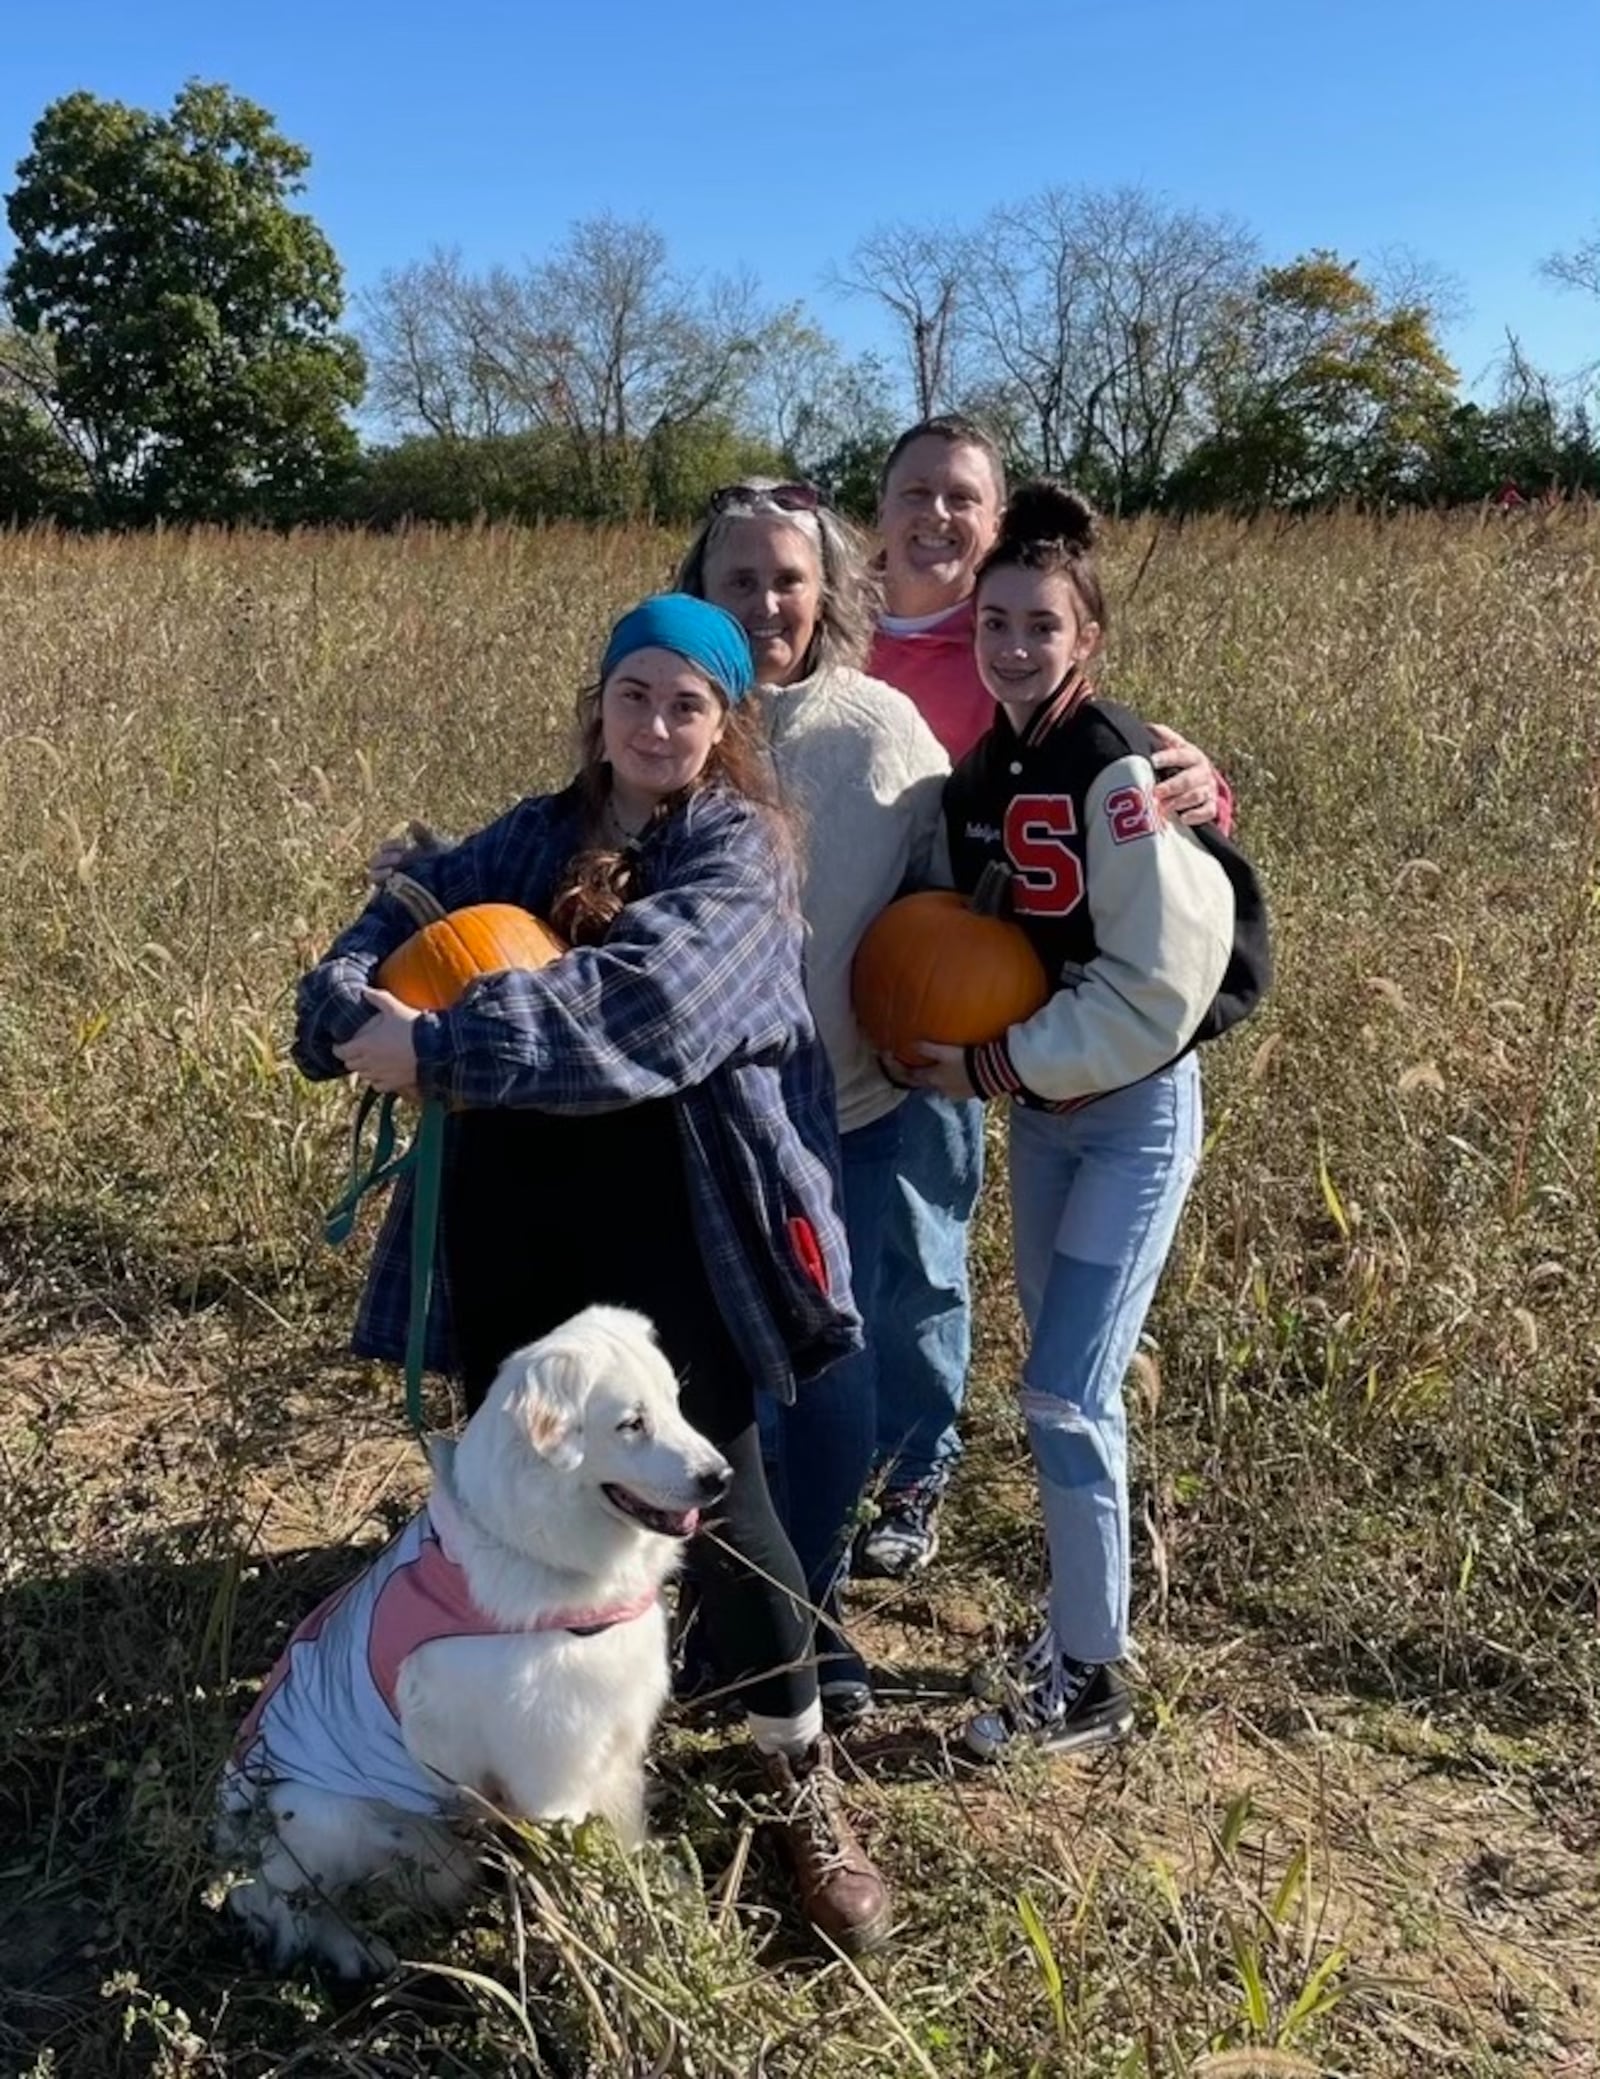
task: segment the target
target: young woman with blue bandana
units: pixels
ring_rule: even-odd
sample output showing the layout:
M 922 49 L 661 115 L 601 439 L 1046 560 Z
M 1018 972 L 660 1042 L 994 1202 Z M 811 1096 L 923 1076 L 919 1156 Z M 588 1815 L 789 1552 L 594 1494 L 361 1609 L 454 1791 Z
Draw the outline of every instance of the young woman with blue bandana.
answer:
M 461 844 L 408 859 L 406 872 L 446 908 L 507 901 L 548 919 L 573 949 L 545 970 L 481 976 L 450 1011 L 418 1014 L 371 983 L 378 965 L 413 929 L 407 910 L 383 889 L 300 986 L 296 1063 L 313 1078 L 351 1072 L 380 1092 L 414 1092 L 450 1107 L 442 1214 L 442 1291 L 430 1317 L 429 1361 L 460 1373 L 473 1408 L 506 1355 L 592 1302 L 632 1306 L 649 1316 L 681 1380 L 684 1412 L 735 1467 L 714 1539 L 701 1539 L 695 1565 L 709 1637 L 724 1678 L 735 1687 L 782 1807 L 803 1910 L 834 1942 L 858 1952 L 881 1941 L 891 1916 L 886 1889 L 846 1821 L 822 1721 L 803 1571 L 771 1505 L 755 1422 L 757 1388 L 785 1402 L 858 1341 L 845 1241 L 835 1208 L 838 1153 L 832 1077 L 804 994 L 795 850 L 762 743 L 750 642 L 734 618 L 704 601 L 670 593 L 644 601 L 613 628 L 597 684 L 581 701 L 582 769 L 563 791 L 525 800 Z M 379 1239 L 356 1330 L 358 1352 L 392 1359 L 404 1353 L 410 1199 L 402 1186 Z

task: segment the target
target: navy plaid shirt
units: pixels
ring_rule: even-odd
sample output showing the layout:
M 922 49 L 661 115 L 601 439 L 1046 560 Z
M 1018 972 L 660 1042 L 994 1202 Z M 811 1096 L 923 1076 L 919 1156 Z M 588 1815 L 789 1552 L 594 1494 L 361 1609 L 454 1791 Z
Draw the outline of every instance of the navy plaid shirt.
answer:
M 796 1384 L 860 1345 L 838 1194 L 838 1151 L 833 1080 L 807 1005 L 802 980 L 802 928 L 792 868 L 780 858 L 762 812 L 740 796 L 708 786 L 650 829 L 639 847 L 641 894 L 627 904 L 600 945 L 576 947 L 544 971 L 493 974 L 474 981 L 450 1011 L 422 1014 L 414 1026 L 421 1092 L 454 1107 L 522 1106 L 581 1115 L 672 1097 L 702 1258 L 728 1327 L 758 1386 L 790 1399 Z M 584 835 L 582 802 L 576 787 L 530 799 L 449 851 L 409 861 L 406 872 L 449 910 L 499 900 L 545 916 Z M 360 993 L 383 959 L 416 928 L 397 900 L 380 893 L 298 987 L 295 1062 L 312 1079 L 345 1073 L 334 1052 L 371 1014 Z M 410 1179 L 398 1183 L 375 1248 L 353 1338 L 358 1353 L 398 1360 L 404 1351 L 409 1292 Z M 426 1356 L 432 1370 L 453 1368 L 448 1292 L 437 1261 Z

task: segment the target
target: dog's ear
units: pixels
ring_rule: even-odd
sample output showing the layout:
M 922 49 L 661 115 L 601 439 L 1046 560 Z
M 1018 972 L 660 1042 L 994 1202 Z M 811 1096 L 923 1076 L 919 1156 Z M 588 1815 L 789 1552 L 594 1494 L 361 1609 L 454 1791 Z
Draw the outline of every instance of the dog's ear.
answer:
M 511 1408 L 536 1453 L 562 1470 L 572 1470 L 583 1460 L 581 1417 L 585 1382 L 584 1365 L 572 1351 L 558 1348 L 541 1351 L 527 1364 L 521 1389 Z

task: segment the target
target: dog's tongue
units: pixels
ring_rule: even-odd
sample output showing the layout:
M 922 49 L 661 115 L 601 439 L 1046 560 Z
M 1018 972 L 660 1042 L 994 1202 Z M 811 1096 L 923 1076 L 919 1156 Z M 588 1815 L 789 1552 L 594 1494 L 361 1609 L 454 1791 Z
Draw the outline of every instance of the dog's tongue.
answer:
M 665 1515 L 665 1519 L 671 1526 L 671 1534 L 681 1538 L 690 1538 L 699 1526 L 699 1510 L 692 1507 L 678 1515 Z

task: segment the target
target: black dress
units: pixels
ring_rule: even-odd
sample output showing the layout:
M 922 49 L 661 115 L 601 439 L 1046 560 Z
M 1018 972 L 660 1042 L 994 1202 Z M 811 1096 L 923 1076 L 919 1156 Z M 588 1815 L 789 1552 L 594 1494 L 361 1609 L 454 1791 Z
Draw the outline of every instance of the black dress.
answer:
M 719 1667 L 750 1710 L 780 1718 L 804 1711 L 816 1695 L 810 1624 L 799 1565 L 774 1510 L 762 1467 L 752 1382 L 726 1328 L 698 1248 L 672 1098 L 584 1116 L 520 1109 L 464 1110 L 448 1120 L 441 1228 L 458 1351 L 469 1410 L 477 1408 L 505 1357 L 593 1303 L 631 1307 L 648 1316 L 680 1380 L 682 1412 L 723 1452 L 735 1471 L 729 1494 L 695 1549 L 695 1568 L 709 1640 Z

